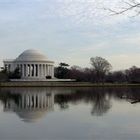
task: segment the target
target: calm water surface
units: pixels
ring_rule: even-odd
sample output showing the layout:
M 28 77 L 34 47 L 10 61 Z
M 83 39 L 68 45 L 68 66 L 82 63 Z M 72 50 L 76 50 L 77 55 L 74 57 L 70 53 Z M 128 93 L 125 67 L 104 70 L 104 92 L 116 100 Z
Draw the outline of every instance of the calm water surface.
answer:
M 2 88 L 0 91 L 0 140 L 12 140 L 10 139 L 18 140 L 22 139 L 33 140 L 95 140 L 140 140 L 140 88 Z

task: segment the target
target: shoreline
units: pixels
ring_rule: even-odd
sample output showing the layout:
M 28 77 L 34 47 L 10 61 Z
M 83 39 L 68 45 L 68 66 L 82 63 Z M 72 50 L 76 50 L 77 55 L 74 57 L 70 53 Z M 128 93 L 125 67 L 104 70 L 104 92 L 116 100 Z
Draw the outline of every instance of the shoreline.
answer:
M 54 82 L 38 81 L 25 81 L 27 82 L 22 81 L 22 82 L 20 81 L 16 82 L 18 81 L 13 81 L 11 82 L 0 82 L 0 87 L 140 87 L 140 83 L 136 84 L 122 83 L 109 83 L 99 84 L 87 82 Z

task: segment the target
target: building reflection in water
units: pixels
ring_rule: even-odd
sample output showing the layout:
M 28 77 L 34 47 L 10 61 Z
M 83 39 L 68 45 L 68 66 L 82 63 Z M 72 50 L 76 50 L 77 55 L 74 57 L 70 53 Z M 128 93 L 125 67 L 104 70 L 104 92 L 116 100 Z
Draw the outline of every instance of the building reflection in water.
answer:
M 7 112 L 14 112 L 24 121 L 29 122 L 33 122 L 41 118 L 48 112 L 53 110 L 54 106 L 54 94 L 50 91 L 52 90 L 45 91 L 47 90 L 41 90 L 27 89 L 23 89 L 19 91 L 19 89 L 12 89 L 10 95 L 9 94 L 6 101 L 5 99 L 4 106 L 4 111 Z
M 67 109 L 69 108 L 71 104 L 77 105 L 81 103 L 82 102 L 83 103 L 90 104 L 92 107 L 91 111 L 91 115 L 98 116 L 102 116 L 108 112 L 112 106 L 112 104 L 111 100 L 118 100 L 131 101 L 132 104 L 140 102 L 140 92 L 139 88 L 86 88 L 6 88 L 2 89 L 0 89 L 0 99 L 3 105 L 3 110 L 6 112 L 15 112 L 23 121 L 28 122 L 34 122 L 45 116 L 47 112 L 53 111 L 54 109 L 54 104 L 56 104 L 62 109 Z
M 65 89 L 65 90 L 61 88 L 58 90 L 59 89 L 43 88 L 3 88 L 1 89 L 0 90 L 0 100 L 2 101 L 3 105 L 3 111 L 6 112 L 15 112 L 23 121 L 28 122 L 34 122 L 40 119 L 46 115 L 46 113 L 50 112 L 54 110 L 54 99 L 56 94 L 71 94 L 73 90 L 69 89 Z

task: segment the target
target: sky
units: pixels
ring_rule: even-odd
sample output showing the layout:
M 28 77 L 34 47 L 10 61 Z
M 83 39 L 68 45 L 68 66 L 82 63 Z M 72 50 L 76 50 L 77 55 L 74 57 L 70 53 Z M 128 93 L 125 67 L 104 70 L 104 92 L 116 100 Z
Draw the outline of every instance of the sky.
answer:
M 26 49 L 36 49 L 42 51 L 50 60 L 54 60 L 56 66 L 61 62 L 67 63 L 71 66 L 76 65 L 83 67 L 91 67 L 90 60 L 91 57 L 100 56 L 108 60 L 112 64 L 113 70 L 121 70 L 129 68 L 134 65 L 140 68 L 140 29 L 139 25 L 140 21 L 140 16 L 133 17 L 131 16 L 135 13 L 131 12 L 127 14 L 119 15 L 112 16 L 108 10 L 104 10 L 104 8 L 113 8 L 117 9 L 124 6 L 123 5 L 120 0 L 99 0 L 98 1 L 94 0 L 0 0 L 0 65 L 3 66 L 2 59 L 13 59 L 15 58 Z

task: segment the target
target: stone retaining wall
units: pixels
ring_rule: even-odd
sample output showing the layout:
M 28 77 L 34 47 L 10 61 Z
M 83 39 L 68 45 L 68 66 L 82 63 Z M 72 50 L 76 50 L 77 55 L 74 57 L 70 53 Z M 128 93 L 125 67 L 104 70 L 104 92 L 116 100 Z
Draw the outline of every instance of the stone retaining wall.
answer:
M 53 82 L 39 81 L 32 81 L 34 82 L 29 81 L 23 82 L 25 81 L 20 82 L 22 81 L 19 82 L 13 81 L 11 82 L 0 82 L 0 87 L 72 87 L 76 86 L 74 87 L 83 86 L 92 86 L 92 85 L 91 83 L 81 82 Z
M 140 84 L 107 84 L 109 83 L 103 84 L 98 84 L 86 82 L 54 82 L 38 81 L 25 81 L 27 82 L 23 81 L 22 82 L 20 81 L 17 82 L 15 81 L 11 82 L 0 82 L 0 87 L 99 87 L 106 86 L 104 87 L 108 86 L 106 87 L 119 86 L 139 86 L 140 88 Z

